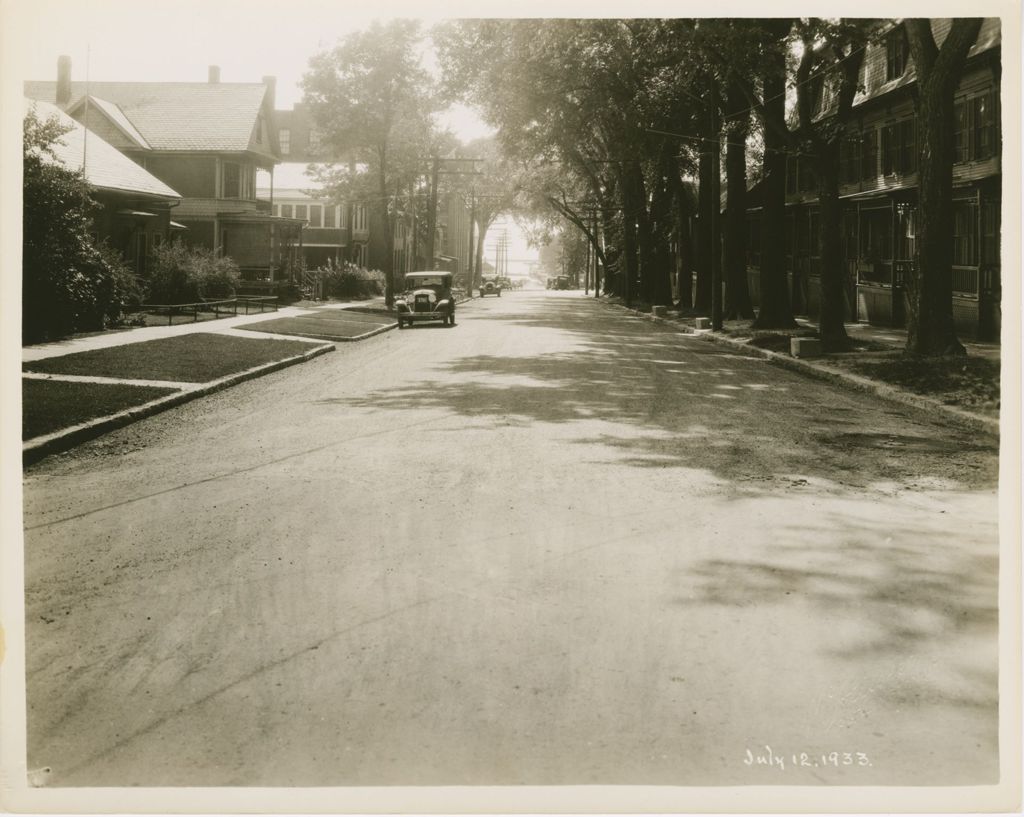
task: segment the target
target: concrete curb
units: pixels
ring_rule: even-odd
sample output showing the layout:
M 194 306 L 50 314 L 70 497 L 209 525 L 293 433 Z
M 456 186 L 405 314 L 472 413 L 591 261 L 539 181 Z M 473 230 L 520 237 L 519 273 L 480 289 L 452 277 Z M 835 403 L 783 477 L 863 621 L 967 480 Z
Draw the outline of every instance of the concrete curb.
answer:
M 731 347 L 738 350 L 756 353 L 767 360 L 780 366 L 821 380 L 875 394 L 884 399 L 926 411 L 939 410 L 953 419 L 988 434 L 999 436 L 1000 419 L 985 416 L 943 403 L 936 399 L 912 393 L 896 387 L 855 374 L 837 370 L 822 364 L 796 358 L 766 349 L 762 349 L 732 338 L 715 334 L 708 330 L 697 330 L 678 324 L 671 320 L 615 304 L 606 304 L 607 306 L 616 307 L 626 312 L 669 327 L 682 334 L 693 335 L 701 340 Z
M 23 466 L 31 464 L 51 454 L 68 449 L 88 440 L 189 401 L 290 366 L 305 362 L 335 349 L 332 343 L 315 347 L 302 354 L 265 364 L 184 390 L 104 417 L 97 418 L 75 426 L 28 440 L 23 443 Z

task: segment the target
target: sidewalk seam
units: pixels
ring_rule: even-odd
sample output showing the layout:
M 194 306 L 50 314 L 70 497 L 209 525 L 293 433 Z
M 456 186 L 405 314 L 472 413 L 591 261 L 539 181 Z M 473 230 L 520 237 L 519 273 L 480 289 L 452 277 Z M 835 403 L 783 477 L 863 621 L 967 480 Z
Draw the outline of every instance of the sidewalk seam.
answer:
M 919 395 L 858 375 L 836 370 L 766 349 L 762 349 L 726 336 L 715 335 L 709 330 L 699 331 L 686 326 L 681 326 L 668 319 L 616 304 L 604 304 L 610 307 L 617 307 L 628 313 L 668 327 L 681 334 L 686 334 L 707 342 L 728 346 L 743 351 L 756 353 L 768 361 L 788 369 L 813 377 L 866 392 L 871 392 L 887 400 L 927 411 L 938 409 L 956 421 L 966 423 L 983 432 L 999 436 L 1000 420 L 948 405 L 930 397 Z

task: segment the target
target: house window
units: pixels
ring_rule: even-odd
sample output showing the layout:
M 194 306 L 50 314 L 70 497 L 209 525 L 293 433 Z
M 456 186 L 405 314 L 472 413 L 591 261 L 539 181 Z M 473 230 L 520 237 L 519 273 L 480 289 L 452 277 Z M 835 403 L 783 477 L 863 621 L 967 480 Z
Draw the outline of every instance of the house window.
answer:
M 872 263 L 884 262 L 892 259 L 892 218 L 890 209 L 867 210 L 863 211 L 860 230 L 861 257 L 865 262 Z
M 306 205 L 295 205 L 295 218 L 300 219 L 306 220 L 308 218 Z
M 262 144 L 263 142 L 262 136 L 263 126 L 263 120 L 262 115 L 257 115 L 256 121 L 255 132 L 255 137 L 254 139 L 257 144 Z
M 799 191 L 804 192 L 816 190 L 816 175 L 812 164 L 808 158 L 801 158 L 797 163 L 797 170 L 798 178 L 797 182 Z
M 907 66 L 908 46 L 903 26 L 899 26 L 887 35 L 886 44 L 886 82 L 903 76 Z
M 286 155 L 290 154 L 290 129 L 280 129 L 278 134 L 280 151 L 282 155 Z
M 974 97 L 958 100 L 954 107 L 954 161 L 958 163 L 986 160 L 996 155 L 998 150 L 997 117 L 995 111 L 995 96 L 991 91 Z
M 990 92 L 972 99 L 973 131 L 973 159 L 980 160 L 989 158 L 995 154 L 995 134 L 994 95 Z
M 877 165 L 878 141 L 877 132 L 875 128 L 869 128 L 863 133 L 861 152 L 861 179 L 872 179 L 876 178 L 878 172 Z
M 897 170 L 897 150 L 899 138 L 898 124 L 891 124 L 883 127 L 881 131 L 882 153 L 882 170 L 884 175 L 894 174 Z
M 281 213 L 280 213 L 282 217 L 291 218 L 293 217 L 293 206 L 289 204 L 287 205 L 281 205 Z
M 786 194 L 796 194 L 798 186 L 798 160 L 794 155 L 788 155 L 786 162 Z
M 809 80 L 808 90 L 810 94 L 811 104 L 811 112 L 812 116 L 816 116 L 820 114 L 825 107 L 825 87 L 824 76 L 820 73 Z
M 899 153 L 899 171 L 906 174 L 915 172 L 917 167 L 916 121 L 911 118 L 899 122 L 899 136 L 900 140 Z
M 223 162 L 222 198 L 239 198 L 241 193 L 241 176 L 239 164 L 231 162 Z
M 312 152 L 318 151 L 321 146 L 322 136 L 320 131 L 316 128 L 311 128 L 309 132 L 309 150 Z
M 977 203 L 973 201 L 954 201 L 953 236 L 954 249 L 953 256 L 953 266 L 978 266 L 977 215 Z
M 916 247 L 916 209 L 912 207 L 901 207 L 897 212 L 897 237 L 896 256 L 897 260 L 913 260 Z
M 324 228 L 337 228 L 337 206 L 324 206 Z
M 982 259 L 984 264 L 998 265 L 1000 260 L 1000 201 L 985 201 L 982 206 Z
M 968 161 L 970 147 L 969 114 L 970 110 L 966 100 L 959 100 L 954 107 L 954 163 L 962 163 Z
M 846 183 L 854 183 L 860 179 L 859 165 L 860 161 L 860 141 L 859 136 L 845 137 L 840 146 L 841 182 Z
M 848 260 L 856 260 L 857 256 L 857 212 L 854 210 L 850 210 L 844 213 L 843 233 L 844 245 L 844 258 Z
M 323 209 L 322 205 L 311 205 L 309 209 L 309 219 L 311 227 L 322 227 L 322 213 Z
M 361 205 L 355 205 L 353 211 L 353 230 L 362 231 L 366 230 L 366 213 L 365 206 L 360 204 Z

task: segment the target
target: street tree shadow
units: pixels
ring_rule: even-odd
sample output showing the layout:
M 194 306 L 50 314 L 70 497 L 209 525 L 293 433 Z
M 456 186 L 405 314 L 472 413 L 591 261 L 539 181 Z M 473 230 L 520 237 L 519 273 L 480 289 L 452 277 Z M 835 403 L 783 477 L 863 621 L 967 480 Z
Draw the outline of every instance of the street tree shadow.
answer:
M 626 461 L 639 468 L 698 467 L 751 492 L 776 489 L 796 477 L 854 487 L 897 480 L 911 486 L 936 487 L 928 475 L 941 474 L 943 486 L 991 490 L 997 479 L 996 442 L 908 409 L 897 409 L 870 396 L 825 385 L 738 351 L 703 342 L 584 299 L 525 296 L 517 312 L 464 312 L 462 321 L 495 321 L 523 328 L 525 350 L 531 347 L 529 332 L 542 333 L 550 352 L 514 355 L 467 355 L 440 362 L 420 380 L 401 387 L 318 401 L 322 404 L 377 410 L 441 409 L 463 417 L 471 424 L 548 423 L 581 427 L 578 443 L 600 443 L 620 463 Z M 595 437 L 593 421 L 602 421 L 600 433 Z

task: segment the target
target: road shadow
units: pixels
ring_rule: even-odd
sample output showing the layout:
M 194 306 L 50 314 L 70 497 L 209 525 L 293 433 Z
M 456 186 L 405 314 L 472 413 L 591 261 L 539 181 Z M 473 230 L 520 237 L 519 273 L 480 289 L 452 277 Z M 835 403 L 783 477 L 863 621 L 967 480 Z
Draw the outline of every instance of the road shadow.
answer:
M 580 425 L 579 444 L 599 443 L 616 461 L 642 468 L 702 468 L 752 494 L 792 487 L 801 480 L 852 487 L 899 481 L 909 487 L 992 489 L 997 481 L 997 442 L 860 393 L 846 391 L 767 364 L 762 358 L 697 340 L 582 298 L 524 296 L 514 312 L 466 312 L 462 321 L 489 321 L 523 328 L 525 349 L 532 348 L 526 333 L 537 332 L 551 352 L 497 355 L 470 354 L 439 362 L 418 381 L 356 396 L 324 399 L 318 404 L 379 410 L 442 409 L 476 424 L 524 425 L 538 423 Z M 602 422 L 596 435 L 593 421 Z

